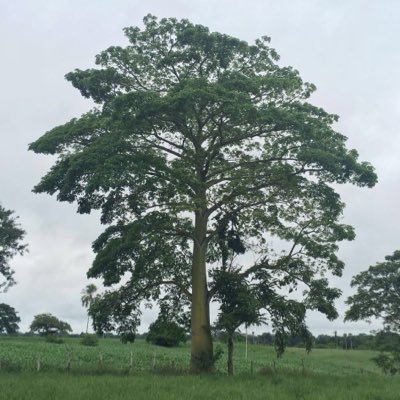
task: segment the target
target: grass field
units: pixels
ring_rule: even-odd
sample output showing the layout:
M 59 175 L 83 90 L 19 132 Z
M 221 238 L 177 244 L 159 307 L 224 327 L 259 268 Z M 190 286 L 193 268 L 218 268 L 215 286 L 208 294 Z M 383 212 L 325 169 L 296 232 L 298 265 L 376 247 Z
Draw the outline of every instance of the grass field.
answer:
M 47 343 L 42 339 L 27 337 L 0 337 L 0 399 L 55 399 L 238 399 L 302 399 L 307 400 L 342 399 L 367 400 L 400 399 L 400 377 L 384 376 L 374 365 L 371 359 L 375 353 L 370 351 L 352 351 L 315 349 L 308 356 L 303 349 L 289 348 L 281 359 L 276 359 L 273 348 L 259 345 L 249 345 L 246 361 L 244 344 L 238 343 L 235 347 L 235 377 L 227 377 L 225 371 L 225 356 L 218 362 L 216 374 L 209 376 L 191 376 L 186 374 L 190 350 L 189 345 L 171 349 L 152 346 L 140 340 L 131 345 L 124 345 L 114 339 L 101 339 L 98 347 L 87 347 L 80 345 L 78 339 L 69 337 L 63 345 Z M 133 369 L 128 370 L 132 353 Z

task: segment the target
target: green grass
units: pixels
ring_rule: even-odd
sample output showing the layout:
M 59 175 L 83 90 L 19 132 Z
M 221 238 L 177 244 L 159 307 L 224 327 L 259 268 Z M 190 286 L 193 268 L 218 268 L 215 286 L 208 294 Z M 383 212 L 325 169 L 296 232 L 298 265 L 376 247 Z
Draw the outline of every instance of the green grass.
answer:
M 2 336 L 0 340 L 0 360 L 3 370 L 24 372 L 36 371 L 38 358 L 40 362 L 40 369 L 46 371 L 62 371 L 67 367 L 69 353 L 71 357 L 71 370 L 80 373 L 99 373 L 103 367 L 109 372 L 122 373 L 128 369 L 131 351 L 133 358 L 133 368 L 135 372 L 142 372 L 152 370 L 154 366 L 160 368 L 173 366 L 179 370 L 184 370 L 189 366 L 190 350 L 189 344 L 175 348 L 165 348 L 151 345 L 140 339 L 133 344 L 124 345 L 118 339 L 100 339 L 98 347 L 90 347 L 82 346 L 77 338 L 67 338 L 64 344 L 47 343 L 42 338 L 34 337 L 8 337 Z M 380 373 L 371 360 L 376 353 L 371 351 L 354 351 L 315 349 L 308 355 L 304 349 L 294 348 L 288 348 L 282 358 L 277 359 L 274 350 L 271 346 L 253 345 L 249 344 L 247 361 L 245 357 L 245 343 L 236 343 L 234 352 L 235 372 L 240 374 L 250 372 L 252 364 L 254 372 L 264 368 L 288 369 L 302 371 L 304 364 L 304 369 L 316 373 L 326 373 L 333 375 L 373 374 Z M 216 365 L 217 371 L 223 373 L 226 369 L 226 352 Z M 103 361 L 102 368 L 100 364 L 100 354 Z M 216 343 L 220 346 L 225 350 L 225 345 Z
M 50 400 L 77 399 L 110 399 L 114 400 L 123 399 L 231 399 L 328 400 L 338 399 L 345 400 L 398 400 L 400 387 L 399 381 L 392 378 L 383 377 L 373 380 L 365 376 L 352 377 L 348 376 L 343 377 L 324 375 L 316 375 L 302 376 L 298 374 L 255 375 L 241 375 L 237 377 L 217 376 L 165 376 L 146 374 L 127 376 L 83 376 L 48 373 L 38 374 L 31 373 L 15 374 L 8 374 L 2 373 L 0 377 L 0 398 L 9 400 L 42 399 Z
M 143 341 L 138 341 L 131 345 L 124 345 L 114 339 L 100 339 L 98 347 L 86 347 L 79 344 L 79 339 L 68 338 L 65 345 L 46 343 L 43 339 L 28 337 L 0 337 L 0 400 L 21 399 L 163 399 L 293 399 L 315 400 L 334 399 L 374 400 L 400 399 L 400 378 L 384 376 L 374 365 L 371 359 L 376 353 L 369 351 L 352 351 L 315 349 L 308 356 L 303 349 L 289 348 L 281 359 L 276 359 L 273 347 L 249 344 L 247 361 L 244 344 L 238 343 L 235 347 L 235 377 L 226 376 L 226 357 L 219 360 L 215 375 L 191 376 L 186 373 L 189 363 L 190 349 L 189 344 L 171 349 L 152 346 Z M 133 356 L 133 371 L 128 371 L 131 351 Z M 68 351 L 71 355 L 71 369 L 67 374 Z M 103 365 L 99 365 L 99 354 L 103 355 Z M 40 372 L 37 371 L 37 359 L 40 359 Z

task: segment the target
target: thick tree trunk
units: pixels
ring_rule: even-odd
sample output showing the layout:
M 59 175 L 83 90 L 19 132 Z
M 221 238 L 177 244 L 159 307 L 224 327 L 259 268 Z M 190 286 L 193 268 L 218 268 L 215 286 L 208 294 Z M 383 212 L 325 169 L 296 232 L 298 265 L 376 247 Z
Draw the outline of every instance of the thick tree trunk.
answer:
M 228 350 L 227 367 L 228 371 L 228 375 L 233 375 L 233 349 L 234 351 L 233 339 L 232 335 L 228 335 L 227 346 Z
M 213 347 L 211 335 L 209 311 L 209 305 L 206 270 L 206 262 L 207 244 L 206 240 L 207 230 L 207 218 L 204 212 L 197 211 L 195 218 L 195 225 L 193 255 L 192 270 L 192 299 L 191 322 L 191 358 L 190 371 L 193 373 L 208 372 L 213 369 Z

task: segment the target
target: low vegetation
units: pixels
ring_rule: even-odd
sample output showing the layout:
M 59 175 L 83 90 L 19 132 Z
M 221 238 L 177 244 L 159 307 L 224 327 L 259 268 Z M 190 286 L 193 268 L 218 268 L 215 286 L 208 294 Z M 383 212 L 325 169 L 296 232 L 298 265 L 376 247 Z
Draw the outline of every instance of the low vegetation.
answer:
M 86 334 L 82 336 L 80 340 L 80 344 L 86 346 L 91 346 L 93 347 L 98 345 L 99 340 L 97 336 L 92 334 Z
M 132 354 L 132 372 L 136 373 L 168 368 L 182 372 L 186 371 L 190 355 L 188 351 L 189 343 L 173 348 L 154 346 L 141 339 L 137 339 L 134 344 L 123 345 L 117 338 L 100 338 L 97 347 L 88 347 L 80 345 L 80 339 L 75 337 L 64 337 L 64 346 L 52 346 L 39 337 L 24 337 L 0 336 L 0 350 L 1 372 L 31 372 L 37 370 L 37 360 L 40 359 L 41 371 L 54 372 L 64 372 L 70 356 L 71 371 L 80 374 L 95 374 L 99 372 L 99 360 L 101 355 L 103 372 L 118 374 L 127 372 Z M 238 375 L 251 372 L 258 373 L 263 370 L 302 372 L 317 374 L 341 375 L 360 375 L 364 374 L 378 376 L 383 375 L 371 359 L 379 353 L 375 351 L 345 351 L 341 349 L 313 349 L 309 355 L 303 348 L 287 348 L 283 357 L 277 359 L 274 346 L 253 344 L 249 341 L 246 360 L 245 342 L 235 342 L 235 374 Z M 225 352 L 216 364 L 216 374 L 226 374 L 227 355 L 224 344 L 220 344 Z
M 379 353 L 372 351 L 345 351 L 341 349 L 315 349 L 308 356 L 304 349 L 288 348 L 284 356 L 277 360 L 273 346 L 249 344 L 246 360 L 245 344 L 239 341 L 235 345 L 235 380 L 226 375 L 226 351 L 216 365 L 216 373 L 208 376 L 190 376 L 187 372 L 189 344 L 173 348 L 153 346 L 138 338 L 134 345 L 124 345 L 117 339 L 100 339 L 97 347 L 81 346 L 78 338 L 65 337 L 65 345 L 53 346 L 36 337 L 12 337 L 2 336 L 0 340 L 0 385 L 6 399 L 80 399 L 105 398 L 120 399 L 127 398 L 135 392 L 135 399 L 208 399 L 212 398 L 225 399 L 241 398 L 262 399 L 312 399 L 397 400 L 400 389 L 400 380 L 395 377 L 384 375 L 371 359 Z

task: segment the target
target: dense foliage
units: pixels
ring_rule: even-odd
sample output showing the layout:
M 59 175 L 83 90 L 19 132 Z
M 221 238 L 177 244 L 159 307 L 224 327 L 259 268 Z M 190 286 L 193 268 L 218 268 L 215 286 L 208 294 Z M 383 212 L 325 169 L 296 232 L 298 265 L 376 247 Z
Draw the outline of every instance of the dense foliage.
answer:
M 17 217 L 13 216 L 13 211 L 7 210 L 0 205 L 0 277 L 2 276 L 6 279 L 0 282 L 0 291 L 5 290 L 15 283 L 13 276 L 14 272 L 8 262 L 17 254 L 23 254 L 26 250 L 27 245 L 22 243 L 23 239 L 25 235 L 25 231 L 21 229 L 17 221 Z
M 123 294 L 117 291 L 113 291 L 111 292 L 106 292 L 95 297 L 91 303 L 89 313 L 93 319 L 93 326 L 95 331 L 100 335 L 106 333 L 111 333 L 115 332 L 120 338 L 123 343 L 134 342 L 137 332 L 137 328 L 140 324 L 140 310 L 136 308 L 136 304 L 133 302 L 127 302 Z
M 101 221 L 109 226 L 92 245 L 97 256 L 87 275 L 102 278 L 106 286 L 115 286 L 128 315 L 139 308 L 139 303 L 177 297 L 191 307 L 192 352 L 191 367 L 193 372 L 212 369 L 213 355 L 208 304 L 217 293 L 207 282 L 208 271 L 226 269 L 229 252 L 236 254 L 252 253 L 256 263 L 241 271 L 242 279 L 261 288 L 262 295 L 273 304 L 267 312 L 273 326 L 283 327 L 288 303 L 301 327 L 304 323 L 305 309 L 316 309 L 333 318 L 335 314 L 333 303 L 340 293 L 329 287 L 325 275 L 327 271 L 340 276 L 344 264 L 336 257 L 337 241 L 354 239 L 352 228 L 339 222 L 344 206 L 332 185 L 336 183 L 348 183 L 370 187 L 376 183 L 376 176 L 368 162 L 359 162 L 357 152 L 346 148 L 346 137 L 332 129 L 338 117 L 310 104 L 307 100 L 316 87 L 303 81 L 295 69 L 278 65 L 278 55 L 269 45 L 269 39 L 264 37 L 251 44 L 220 33 L 212 33 L 205 27 L 185 20 L 167 19 L 158 20 L 150 15 L 144 18 L 144 30 L 134 27 L 124 29 L 129 42 L 127 47 L 112 46 L 96 57 L 97 68 L 72 71 L 65 76 L 82 94 L 96 103 L 96 109 L 51 130 L 29 146 L 38 153 L 58 155 L 58 160 L 33 190 L 57 195 L 59 201 L 77 202 L 79 213 L 88 213 L 95 209 L 101 210 Z M 284 288 L 294 292 L 299 284 L 306 286 L 302 302 L 278 294 Z M 276 254 L 269 238 L 285 242 L 286 251 Z
M 45 313 L 43 314 L 39 314 L 35 316 L 30 326 L 31 332 L 36 332 L 44 336 L 52 335 L 57 334 L 65 334 L 72 331 L 71 326 L 66 322 L 60 320 L 56 317 L 49 313 Z
M 346 313 L 346 320 L 356 321 L 361 320 L 368 320 L 372 318 L 382 318 L 384 325 L 384 330 L 376 337 L 380 338 L 382 343 L 380 347 L 383 352 L 374 359 L 377 365 L 381 367 L 384 372 L 394 374 L 400 372 L 400 341 L 398 335 L 400 332 L 400 250 L 396 250 L 393 254 L 385 257 L 385 261 L 369 267 L 368 270 L 364 271 L 353 277 L 351 285 L 357 288 L 357 292 L 348 298 L 347 303 L 350 306 Z
M 173 347 L 177 346 L 181 343 L 186 342 L 186 336 L 185 329 L 177 324 L 177 323 L 159 316 L 156 321 L 150 324 L 148 333 L 146 337 L 146 341 L 153 344 L 161 346 L 169 347 Z
M 4 333 L 9 334 L 13 334 L 17 332 L 19 328 L 18 323 L 21 321 L 14 308 L 4 303 L 0 303 L 0 334 Z
M 91 346 L 93 347 L 98 345 L 98 341 L 99 341 L 98 337 L 95 335 L 90 334 L 86 334 L 82 336 L 80 340 L 80 344 L 86 346 Z
M 347 303 L 350 306 L 346 313 L 346 320 L 356 321 L 359 320 L 367 320 L 371 318 L 382 318 L 386 329 L 400 332 L 400 252 L 399 250 L 385 257 L 385 261 L 369 267 L 368 270 L 364 271 L 353 277 L 351 285 L 357 289 L 356 293 L 348 298 Z

